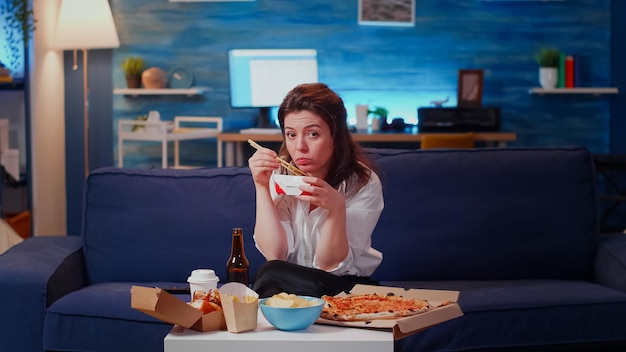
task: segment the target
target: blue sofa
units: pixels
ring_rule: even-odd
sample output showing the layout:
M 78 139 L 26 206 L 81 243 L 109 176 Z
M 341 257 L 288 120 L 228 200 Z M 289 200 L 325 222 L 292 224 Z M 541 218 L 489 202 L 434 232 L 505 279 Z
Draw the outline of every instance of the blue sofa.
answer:
M 626 351 L 626 235 L 598 236 L 595 176 L 592 158 L 586 149 L 573 147 L 553 149 L 400 150 L 369 150 L 383 184 L 385 208 L 373 235 L 373 246 L 383 252 L 384 260 L 373 276 L 383 284 L 403 287 L 459 290 L 464 315 L 397 341 L 395 351 L 549 350 Z M 138 170 L 106 168 L 92 172 L 85 185 L 82 236 L 35 237 L 19 244 L 0 257 L 0 351 L 162 351 L 163 339 L 172 326 L 130 308 L 130 285 L 159 286 L 182 285 L 193 268 L 214 268 L 223 281 L 230 248 L 232 227 L 243 227 L 246 253 L 254 272 L 264 260 L 253 246 L 254 189 L 248 168 L 185 170 Z

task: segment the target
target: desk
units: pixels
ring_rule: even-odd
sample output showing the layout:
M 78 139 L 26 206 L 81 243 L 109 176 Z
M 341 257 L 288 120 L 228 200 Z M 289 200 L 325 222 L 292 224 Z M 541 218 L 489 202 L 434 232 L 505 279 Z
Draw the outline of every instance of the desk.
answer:
M 240 352 L 264 351 L 279 352 L 316 352 L 320 351 L 329 352 L 345 352 L 349 351 L 370 352 L 394 352 L 394 339 L 391 331 L 350 328 L 315 324 L 305 330 L 292 332 L 280 331 L 271 326 L 259 310 L 258 315 L 258 324 L 256 330 L 239 333 L 232 333 L 225 331 L 200 332 L 183 328 L 175 325 L 164 340 L 164 352 L 196 352 L 217 351 Z
M 228 132 L 218 134 L 218 143 L 225 143 L 226 162 L 226 166 L 244 166 L 244 147 L 249 138 L 259 143 L 268 142 L 282 142 L 282 134 L 278 133 L 273 134 L 263 133 L 250 133 Z M 352 134 L 354 140 L 358 143 L 378 142 L 387 143 L 403 142 L 418 143 L 420 142 L 425 133 L 409 132 L 404 133 L 384 132 L 379 133 L 363 131 Z M 516 133 L 506 132 L 475 132 L 475 142 L 484 142 L 489 146 L 505 147 L 508 142 L 516 140 Z
M 124 155 L 123 144 L 124 141 L 148 141 L 161 142 L 162 146 L 162 168 L 168 168 L 168 143 L 174 141 L 174 168 L 182 167 L 179 160 L 179 141 L 199 139 L 216 138 L 222 130 L 222 118 L 218 117 L 199 117 L 177 116 L 170 128 L 167 122 L 163 121 L 154 122 L 130 120 L 118 120 L 118 167 L 123 167 L 123 159 Z M 216 128 L 182 127 L 186 123 L 216 124 Z M 222 142 L 217 142 L 217 166 L 222 167 Z M 142 130 L 134 131 L 132 130 L 134 126 L 138 126 Z

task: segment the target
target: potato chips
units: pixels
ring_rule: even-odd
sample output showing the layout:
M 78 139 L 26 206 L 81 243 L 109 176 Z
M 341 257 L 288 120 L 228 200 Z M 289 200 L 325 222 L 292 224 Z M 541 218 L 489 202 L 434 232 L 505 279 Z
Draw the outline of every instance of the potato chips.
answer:
M 313 306 L 317 302 L 310 301 L 292 294 L 282 292 L 277 294 L 276 294 L 266 300 L 265 305 L 269 306 L 281 308 L 297 308 Z

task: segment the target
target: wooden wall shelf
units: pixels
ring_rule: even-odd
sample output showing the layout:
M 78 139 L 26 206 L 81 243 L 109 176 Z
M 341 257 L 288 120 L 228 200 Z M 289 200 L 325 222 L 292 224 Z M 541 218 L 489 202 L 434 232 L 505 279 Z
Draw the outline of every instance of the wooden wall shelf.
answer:
M 551 89 L 537 88 L 533 88 L 529 89 L 529 94 L 547 95 L 548 94 L 590 94 L 594 95 L 609 94 L 618 94 L 618 88 L 612 87 L 585 88 L 581 87 L 578 87 L 576 88 L 557 88 Z
M 137 96 L 142 95 L 181 95 L 192 96 L 201 95 L 205 93 L 208 89 L 203 87 L 194 87 L 196 88 L 180 89 L 169 88 L 155 89 L 151 89 L 139 88 L 135 89 L 123 88 L 117 88 L 112 91 L 116 95 Z
M 566 1 L 564 0 L 478 0 L 476 1 L 483 2 L 547 2 L 562 1 Z

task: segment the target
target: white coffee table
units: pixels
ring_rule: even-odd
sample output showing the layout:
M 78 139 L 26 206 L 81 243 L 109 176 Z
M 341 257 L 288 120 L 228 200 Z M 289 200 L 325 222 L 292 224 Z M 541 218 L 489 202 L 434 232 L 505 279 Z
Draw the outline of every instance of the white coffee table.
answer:
M 257 330 L 238 333 L 232 333 L 225 331 L 200 332 L 175 325 L 164 340 L 164 352 L 196 352 L 217 351 L 240 352 L 261 351 L 284 352 L 344 352 L 348 351 L 371 352 L 393 352 L 394 346 L 394 339 L 391 331 L 387 331 L 351 328 L 315 324 L 305 330 L 292 332 L 280 331 L 271 326 L 259 310 Z

